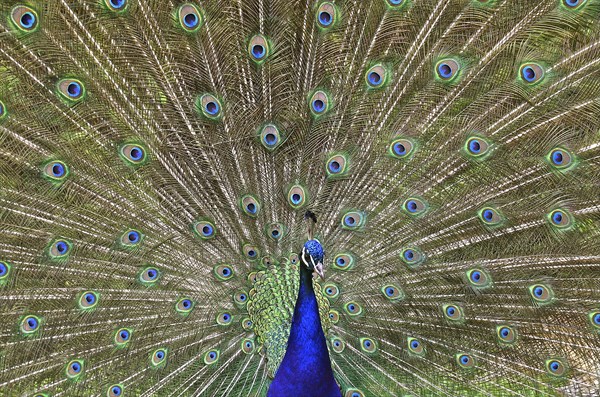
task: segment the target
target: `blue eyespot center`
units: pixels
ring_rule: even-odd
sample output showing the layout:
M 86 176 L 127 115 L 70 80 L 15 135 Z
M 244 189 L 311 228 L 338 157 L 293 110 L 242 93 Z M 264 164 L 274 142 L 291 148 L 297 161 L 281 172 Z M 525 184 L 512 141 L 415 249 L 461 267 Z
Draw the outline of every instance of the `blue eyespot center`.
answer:
M 336 173 L 340 172 L 341 168 L 341 166 L 339 162 L 334 160 L 329 163 L 329 168 L 331 172 Z
M 256 256 L 256 252 L 253 250 L 249 250 L 248 252 L 248 256 L 252 257 Z
M 389 288 L 386 288 L 386 294 L 389 296 L 391 296 L 395 293 L 395 289 L 391 287 L 387 287 Z
M 412 200 L 410 200 L 407 204 L 406 206 L 409 212 L 413 213 L 417 211 L 418 207 L 416 201 Z
M 187 299 L 186 299 L 182 301 L 182 306 L 187 309 L 187 308 L 191 307 L 191 301 Z
M 0 262 L 0 277 L 5 275 L 8 271 L 8 267 L 3 263 Z
M 111 389 L 113 390 L 111 390 L 114 395 L 119 396 L 121 393 L 121 388 L 117 386 L 116 386 Z
M 291 199 L 294 204 L 299 204 L 301 201 L 301 195 L 297 193 L 294 193 Z
M 65 172 L 64 167 L 63 165 L 59 163 L 55 163 L 52 167 L 52 172 L 54 177 L 61 177 L 63 176 Z
M 125 330 L 122 330 L 120 333 L 120 338 L 124 340 L 130 339 L 129 338 L 129 332 Z
M 189 13 L 185 15 L 183 19 L 185 26 L 189 28 L 194 28 L 198 23 L 198 16 L 193 13 Z
M 71 364 L 71 369 L 76 373 L 80 372 L 81 368 L 81 365 L 77 362 L 75 362 Z
M 209 236 L 213 233 L 213 229 L 212 226 L 208 225 L 204 225 L 202 229 L 202 234 L 205 236 Z
M 30 12 L 26 12 L 21 16 L 20 20 L 21 24 L 24 28 L 32 28 L 36 21 L 36 18 L 34 14 Z
M 339 259 L 338 257 L 336 261 L 337 265 L 344 267 L 342 266 L 345 266 L 346 262 L 344 258 L 340 257 Z
M 596 325 L 600 325 L 600 313 L 596 313 L 593 317 L 593 320 Z
M 448 64 L 444 63 L 441 63 L 438 67 L 438 71 L 441 77 L 443 78 L 447 78 L 451 77 L 452 73 L 452 69 L 451 68 Z
M 464 365 L 468 364 L 470 361 L 470 357 L 466 355 L 462 355 L 460 358 L 461 363 Z
M 209 358 L 214 359 L 216 358 L 216 353 L 212 352 L 209 353 Z
M 33 330 L 37 328 L 38 324 L 38 321 L 33 317 L 29 317 L 26 321 L 29 328 Z
M 394 149 L 394 153 L 399 156 L 403 156 L 407 153 L 406 151 L 406 147 L 401 143 L 395 143 L 393 149 Z
M 474 139 L 475 140 L 471 140 L 469 144 L 469 149 L 472 153 L 476 154 L 480 153 L 481 149 L 481 145 L 479 141 Z
M 418 348 L 420 344 L 418 341 L 414 340 L 411 343 L 411 347 L 414 349 Z
M 61 255 L 66 253 L 68 249 L 68 245 L 64 242 L 62 241 L 60 241 L 56 243 L 56 249 L 59 254 L 61 254 Z
M 381 75 L 375 72 L 371 72 L 370 74 L 369 72 L 368 78 L 369 82 L 374 85 L 379 85 L 381 82 L 382 80 Z
M 407 250 L 404 252 L 404 256 L 406 260 L 411 261 L 414 259 L 415 255 L 414 251 L 412 250 Z
M 206 104 L 205 108 L 208 114 L 209 113 L 210 115 L 214 115 L 218 113 L 219 109 L 219 107 L 217 103 L 213 101 L 211 101 Z
M 141 160 L 143 156 L 143 150 L 139 147 L 133 147 L 130 151 L 130 155 L 132 160 L 137 161 Z
M 493 211 L 488 209 L 483 211 L 483 216 L 486 221 L 492 221 L 493 217 Z
M 278 237 L 280 233 L 278 230 L 273 230 L 272 232 L 272 236 L 274 237 Z
M 346 225 L 349 226 L 354 226 L 356 223 L 356 219 L 354 217 L 350 216 L 346 216 L 345 221 Z
M 552 361 L 549 366 L 552 371 L 555 372 L 560 368 L 560 363 L 556 361 Z
M 508 337 L 510 333 L 510 330 L 508 328 L 504 327 L 500 330 L 500 335 L 504 338 Z
M 330 25 L 333 19 L 331 14 L 325 11 L 323 11 L 319 13 L 319 21 L 322 25 L 326 26 Z
M 156 357 L 161 360 L 163 359 L 165 355 L 163 351 L 159 351 L 156 353 Z
M 476 282 L 480 281 L 481 277 L 481 272 L 477 271 L 476 271 L 471 274 L 471 279 L 475 282 Z
M 366 348 L 370 348 L 372 345 L 371 341 L 367 340 L 364 341 L 364 345 Z
M 253 214 L 256 213 L 257 209 L 256 205 L 253 203 L 249 203 L 246 207 L 247 211 Z
M 260 58 L 264 57 L 265 53 L 266 53 L 265 48 L 264 46 L 257 44 L 255 44 L 252 48 L 252 54 L 253 54 L 255 58 Z
M 272 133 L 269 133 L 264 136 L 264 141 L 268 144 L 266 145 L 272 146 L 276 144 L 277 142 L 277 137 L 276 135 Z
M 122 8 L 124 5 L 126 1 L 127 0 L 110 0 L 110 2 L 111 6 L 117 9 Z
M 563 162 L 564 157 L 563 156 L 563 152 L 559 150 L 556 151 L 552 153 L 552 160 L 555 165 L 561 165 Z
M 231 317 L 230 316 L 229 314 L 225 313 L 223 316 L 223 320 L 225 321 L 229 321 Z
M 78 97 L 81 93 L 81 86 L 79 83 L 75 82 L 71 82 L 67 87 L 67 91 L 70 97 Z
M 354 304 L 350 304 L 348 307 L 348 308 L 350 311 L 354 311 L 356 307 L 355 306 Z
M 245 301 L 247 298 L 245 294 L 240 294 L 239 296 L 239 300 L 241 301 Z
M 553 223 L 558 224 L 560 224 L 563 220 L 563 213 L 559 211 L 557 211 L 552 215 L 552 219 Z
M 448 316 L 452 316 L 455 315 L 456 311 L 457 310 L 453 307 L 451 306 L 446 309 L 446 312 Z
M 319 113 L 325 110 L 325 103 L 321 100 L 319 99 L 317 99 L 313 101 L 313 108 L 315 112 Z
M 225 277 L 226 276 L 230 275 L 231 272 L 229 268 L 223 268 L 222 273 Z
M 130 231 L 128 234 L 128 240 L 132 243 L 136 243 L 138 240 L 139 242 L 139 233 L 134 231 Z
M 536 287 L 534 290 L 534 295 L 539 298 L 540 297 L 543 295 L 544 291 L 545 290 L 541 287 Z
M 536 76 L 535 70 L 531 67 L 529 66 L 527 66 L 522 69 L 522 73 L 523 77 L 526 81 L 531 82 L 535 80 Z
M 94 303 L 96 299 L 95 295 L 91 293 L 86 293 L 84 297 L 85 301 L 89 304 L 93 304 Z

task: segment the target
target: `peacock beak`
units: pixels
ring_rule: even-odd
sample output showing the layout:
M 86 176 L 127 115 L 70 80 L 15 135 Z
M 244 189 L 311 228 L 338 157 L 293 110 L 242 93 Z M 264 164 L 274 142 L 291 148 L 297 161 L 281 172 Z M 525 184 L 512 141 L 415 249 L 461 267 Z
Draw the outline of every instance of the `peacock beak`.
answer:
M 320 261 L 315 267 L 314 270 L 320 277 L 323 280 L 325 280 L 323 265 Z

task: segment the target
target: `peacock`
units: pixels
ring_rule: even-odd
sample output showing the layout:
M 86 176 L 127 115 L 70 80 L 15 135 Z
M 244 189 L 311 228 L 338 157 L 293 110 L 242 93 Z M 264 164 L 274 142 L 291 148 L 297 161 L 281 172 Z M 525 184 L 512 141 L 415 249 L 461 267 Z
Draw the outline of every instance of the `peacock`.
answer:
M 600 0 L 5 0 L 0 3 L 0 397 L 106 396 L 368 397 L 467 396 L 600 396 Z

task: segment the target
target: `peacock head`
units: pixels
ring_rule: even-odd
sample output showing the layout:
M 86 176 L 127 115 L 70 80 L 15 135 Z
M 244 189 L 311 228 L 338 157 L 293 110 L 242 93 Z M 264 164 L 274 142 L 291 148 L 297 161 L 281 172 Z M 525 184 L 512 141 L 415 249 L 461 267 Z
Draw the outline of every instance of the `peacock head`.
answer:
M 304 245 L 302 251 L 301 259 L 303 264 L 311 271 L 316 272 L 324 281 L 324 271 L 323 267 L 324 255 L 324 250 L 320 242 L 316 239 L 309 239 Z

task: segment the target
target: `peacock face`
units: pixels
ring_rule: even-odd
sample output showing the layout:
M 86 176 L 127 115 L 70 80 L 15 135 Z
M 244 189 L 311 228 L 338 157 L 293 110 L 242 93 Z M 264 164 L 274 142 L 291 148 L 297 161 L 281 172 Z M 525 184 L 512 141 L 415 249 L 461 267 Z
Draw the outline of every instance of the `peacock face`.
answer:
M 324 259 L 324 250 L 320 242 L 315 239 L 313 239 L 306 242 L 303 247 L 301 256 L 302 262 L 308 269 L 317 272 L 322 279 L 324 279 L 323 261 Z

